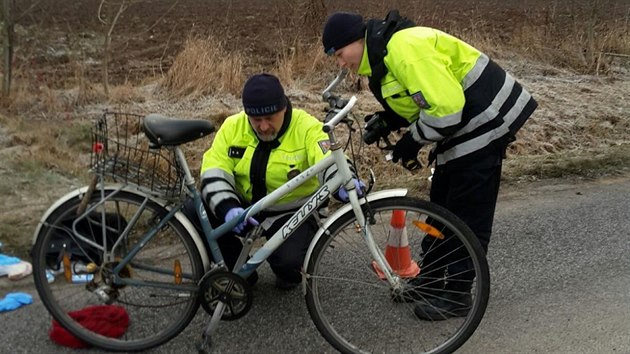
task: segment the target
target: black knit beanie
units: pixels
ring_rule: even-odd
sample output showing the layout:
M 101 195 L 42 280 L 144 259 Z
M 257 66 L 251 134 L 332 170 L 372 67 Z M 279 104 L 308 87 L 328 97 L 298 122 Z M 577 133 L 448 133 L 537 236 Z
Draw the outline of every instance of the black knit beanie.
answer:
M 249 116 L 263 116 L 275 113 L 287 106 L 287 100 L 282 85 L 276 76 L 264 73 L 252 76 L 247 81 L 244 86 L 242 94 L 242 101 L 245 113 Z
M 325 52 L 329 55 L 333 55 L 338 50 L 355 41 L 364 37 L 365 31 L 365 25 L 362 16 L 354 13 L 339 12 L 333 14 L 328 18 L 323 31 L 322 40 Z

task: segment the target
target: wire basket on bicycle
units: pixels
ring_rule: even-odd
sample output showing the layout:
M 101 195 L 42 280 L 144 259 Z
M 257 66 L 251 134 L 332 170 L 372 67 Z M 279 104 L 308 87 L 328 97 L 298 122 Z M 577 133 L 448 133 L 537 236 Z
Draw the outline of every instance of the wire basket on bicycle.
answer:
M 105 112 L 94 124 L 92 131 L 92 141 L 91 166 L 92 171 L 102 178 L 108 178 L 118 183 L 122 183 L 134 186 L 144 192 L 166 199 L 177 199 L 183 194 L 183 171 L 176 161 L 174 150 L 152 148 L 142 132 L 142 122 L 143 116 L 135 114 L 114 112 Z

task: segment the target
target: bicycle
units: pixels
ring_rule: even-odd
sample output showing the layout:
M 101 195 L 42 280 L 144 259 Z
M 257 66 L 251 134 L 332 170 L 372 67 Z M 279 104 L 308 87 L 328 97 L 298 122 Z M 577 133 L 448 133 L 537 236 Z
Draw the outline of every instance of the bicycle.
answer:
M 351 125 L 348 115 L 358 99 L 343 100 L 331 93 L 346 73 L 342 71 L 321 95 L 331 108 L 322 129 L 329 135 L 331 154 L 245 210 L 239 217 L 214 229 L 210 225 L 198 190 L 180 146 L 213 132 L 210 122 L 172 119 L 156 115 L 143 117 L 117 113 L 106 113 L 95 125 L 92 165 L 96 183 L 71 192 L 52 205 L 44 215 L 35 232 L 32 254 L 35 285 L 45 306 L 54 319 L 76 337 L 94 346 L 113 351 L 136 351 L 158 346 L 178 335 L 189 323 L 201 305 L 210 315 L 201 339 L 200 352 L 211 346 L 211 338 L 221 320 L 233 320 L 243 317 L 252 305 L 252 290 L 246 279 L 307 218 L 314 214 L 343 185 L 349 191 L 349 201 L 324 220 L 318 219 L 320 227 L 313 239 L 304 262 L 302 287 L 309 313 L 319 332 L 336 350 L 346 353 L 369 352 L 416 352 L 447 353 L 459 348 L 473 333 L 484 315 L 489 293 L 489 274 L 484 252 L 471 230 L 448 210 L 423 200 L 408 197 L 405 189 L 382 190 L 358 197 L 346 157 L 335 135 L 335 128 L 342 120 Z M 420 271 L 431 266 L 422 262 L 428 253 L 444 251 L 446 243 L 456 244 L 464 259 L 473 265 L 472 305 L 467 315 L 437 322 L 418 320 L 413 310 L 417 302 L 400 301 L 403 292 L 409 289 L 408 280 L 419 273 L 402 275 L 394 258 L 387 252 L 395 231 L 406 233 L 411 260 Z M 233 270 L 227 269 L 216 240 L 240 223 L 264 210 L 284 195 L 332 164 L 337 164 L 337 174 L 318 189 L 277 232 L 249 257 L 254 243 L 262 231 L 260 226 L 253 227 L 243 239 L 244 247 Z M 103 336 L 82 325 L 71 316 L 71 312 L 87 307 L 113 304 L 124 309 L 130 319 L 125 334 L 116 338 Z M 181 211 L 184 196 L 192 196 L 205 234 L 200 235 Z M 437 296 L 430 289 L 420 286 L 415 294 L 421 300 Z M 404 216 L 404 223 L 394 231 L 393 214 Z M 133 133 L 143 132 L 151 145 L 144 145 Z M 448 276 L 433 281 L 449 282 Z M 111 177 L 119 184 L 108 184 Z

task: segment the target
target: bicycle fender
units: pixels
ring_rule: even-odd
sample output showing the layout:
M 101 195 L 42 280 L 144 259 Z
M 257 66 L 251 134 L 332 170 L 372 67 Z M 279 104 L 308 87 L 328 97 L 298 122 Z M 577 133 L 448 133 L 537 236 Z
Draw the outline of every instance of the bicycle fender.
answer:
M 210 261 L 203 241 L 197 231 L 187 217 L 181 212 L 177 212 L 174 217 L 182 224 L 193 240 L 199 252 L 205 271 L 208 271 L 210 267 Z M 68 201 L 76 197 L 81 196 L 87 191 L 88 186 L 84 186 L 70 192 L 58 199 L 49 207 L 40 220 L 37 225 L 33 236 L 32 245 L 36 243 L 38 235 L 41 231 L 42 226 L 54 211 Z M 170 207 L 167 207 L 165 201 L 155 198 L 150 198 L 155 202 L 170 211 Z M 144 195 L 143 193 L 135 189 L 125 187 L 121 190 L 131 193 Z M 120 185 L 108 185 L 107 190 L 115 190 L 120 188 Z
M 46 211 L 41 218 L 37 225 L 33 236 L 32 245 L 35 245 L 42 226 L 48 218 L 55 210 L 68 201 L 76 197 L 85 193 L 89 186 L 85 186 L 74 190 L 61 197 L 54 202 Z
M 348 203 L 339 209 L 330 216 L 326 220 L 316 233 L 310 244 L 303 264 L 303 271 L 306 271 L 312 252 L 318 241 L 324 233 L 333 223 L 343 215 L 349 212 L 352 213 L 352 206 Z M 408 191 L 407 189 L 391 189 L 374 192 L 367 196 L 368 201 L 371 202 L 386 198 L 407 196 Z M 365 202 L 365 198 L 360 198 L 361 204 L 362 206 Z

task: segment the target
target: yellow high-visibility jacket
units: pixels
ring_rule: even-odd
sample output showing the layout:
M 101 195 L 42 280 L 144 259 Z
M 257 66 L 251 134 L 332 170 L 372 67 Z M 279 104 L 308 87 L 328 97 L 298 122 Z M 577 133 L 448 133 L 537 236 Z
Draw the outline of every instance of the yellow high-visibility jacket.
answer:
M 409 128 L 415 140 L 423 144 L 438 142 L 435 149 L 438 164 L 443 164 L 483 148 L 509 133 L 515 134 L 537 106 L 535 100 L 507 73 L 481 52 L 458 38 L 435 29 L 424 27 L 410 27 L 393 32 L 386 45 L 386 54 L 381 58 L 387 72 L 380 81 L 380 91 L 375 94 L 386 107 L 410 123 Z M 371 38 L 376 38 L 383 33 L 371 33 L 368 25 L 363 56 L 358 71 L 359 75 L 372 76 L 371 58 L 379 55 L 370 51 Z
M 276 189 L 293 177 L 315 164 L 329 154 L 329 138 L 322 130 L 323 124 L 314 117 L 299 109 L 292 109 L 288 107 L 285 120 L 278 137 L 274 142 L 267 143 L 259 141 L 244 112 L 227 117 L 217 133 L 210 149 L 204 153 L 201 170 L 201 180 L 202 194 L 212 213 L 222 220 L 230 208 L 258 201 L 253 199 L 255 188 L 263 188 L 259 194 L 258 199 Z M 312 178 L 282 198 L 272 210 L 279 211 L 290 210 L 300 207 L 307 198 L 316 191 L 322 181 L 328 180 L 337 170 L 334 164 L 318 177 Z

